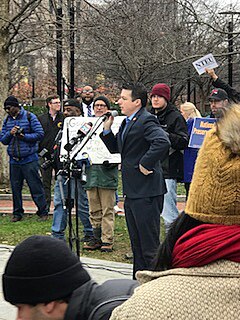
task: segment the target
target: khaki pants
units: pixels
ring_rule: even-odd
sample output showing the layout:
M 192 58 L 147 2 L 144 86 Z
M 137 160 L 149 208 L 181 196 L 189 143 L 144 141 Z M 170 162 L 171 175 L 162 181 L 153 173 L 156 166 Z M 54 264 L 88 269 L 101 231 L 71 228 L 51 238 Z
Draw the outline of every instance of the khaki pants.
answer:
M 101 238 L 102 242 L 107 243 L 113 243 L 114 228 L 115 212 L 114 214 L 115 194 L 115 190 L 95 187 L 87 191 L 88 198 L 89 202 L 90 220 L 93 228 L 101 228 L 102 232 L 102 236 Z

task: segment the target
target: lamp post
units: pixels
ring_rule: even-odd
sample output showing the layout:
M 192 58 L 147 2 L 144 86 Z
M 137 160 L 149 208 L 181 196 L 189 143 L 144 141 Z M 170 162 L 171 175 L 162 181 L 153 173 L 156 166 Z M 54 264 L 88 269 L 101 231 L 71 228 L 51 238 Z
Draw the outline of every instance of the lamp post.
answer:
M 218 14 L 229 15 L 231 16 L 231 20 L 228 23 L 228 82 L 231 87 L 233 83 L 233 64 L 232 60 L 233 50 L 233 16 L 236 14 L 240 14 L 240 12 L 226 11 L 225 12 L 221 12 Z
M 69 1 L 69 17 L 70 31 L 70 35 L 69 39 L 70 43 L 70 71 L 69 69 L 70 77 L 70 98 L 74 98 L 75 93 L 74 86 L 74 77 L 75 79 L 74 72 L 74 68 L 75 56 L 74 58 L 75 52 L 75 33 L 74 28 L 75 28 L 74 9 L 74 0 L 70 0 L 72 1 Z
M 56 65 L 57 73 L 57 93 L 62 101 L 63 96 L 62 87 L 62 21 L 63 17 L 62 8 L 62 1 L 59 1 L 59 7 L 57 8 L 56 15 L 56 53 L 57 61 Z

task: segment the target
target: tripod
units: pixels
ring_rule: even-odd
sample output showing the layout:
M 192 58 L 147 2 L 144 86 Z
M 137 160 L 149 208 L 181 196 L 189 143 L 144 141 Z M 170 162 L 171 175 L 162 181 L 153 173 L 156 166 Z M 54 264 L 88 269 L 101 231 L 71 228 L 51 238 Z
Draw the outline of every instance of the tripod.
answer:
M 92 137 L 103 121 L 101 121 L 100 124 L 96 122 L 95 126 L 91 130 L 85 138 L 77 145 L 78 149 L 76 153 L 72 150 L 67 150 L 68 152 L 64 162 L 63 169 L 59 171 L 57 177 L 59 185 L 60 191 L 63 207 L 63 209 L 67 211 L 69 236 L 68 239 L 69 245 L 71 250 L 73 250 L 73 245 L 76 244 L 76 252 L 79 257 L 80 253 L 79 226 L 78 214 L 79 212 L 79 189 L 82 189 L 84 184 L 87 180 L 85 169 L 90 165 L 90 161 L 87 154 L 83 152 L 81 160 L 76 160 L 76 157 L 86 144 Z M 74 207 L 74 201 L 76 214 L 75 218 L 75 231 L 73 225 L 73 221 L 72 210 Z M 67 186 L 67 195 L 65 200 L 64 194 L 63 181 Z M 67 126 L 67 144 L 69 144 L 69 129 Z M 80 203 L 81 210 L 83 210 L 83 205 L 84 204 Z M 63 180 L 62 176 L 67 177 Z M 80 195 L 82 197 L 81 193 L 84 190 L 81 190 Z M 73 187 L 74 189 L 74 197 L 73 194 Z M 80 218 L 83 213 L 80 213 Z M 76 144 L 78 142 L 76 138 Z

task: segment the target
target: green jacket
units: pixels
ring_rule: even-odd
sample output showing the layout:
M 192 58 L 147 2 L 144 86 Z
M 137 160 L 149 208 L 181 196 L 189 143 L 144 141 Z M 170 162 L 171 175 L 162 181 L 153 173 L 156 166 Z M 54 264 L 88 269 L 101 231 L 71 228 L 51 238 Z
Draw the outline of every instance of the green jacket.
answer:
M 112 189 L 116 190 L 118 186 L 118 166 L 115 164 L 102 165 L 94 164 L 96 165 L 92 165 L 86 170 L 87 176 L 87 182 L 84 186 L 85 189 L 90 189 L 94 187 L 96 187 L 108 189 Z

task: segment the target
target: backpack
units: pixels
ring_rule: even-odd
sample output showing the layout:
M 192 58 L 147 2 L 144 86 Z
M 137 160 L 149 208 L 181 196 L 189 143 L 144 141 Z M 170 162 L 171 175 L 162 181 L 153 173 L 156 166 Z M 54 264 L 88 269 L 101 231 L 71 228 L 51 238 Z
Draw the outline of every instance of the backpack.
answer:
M 134 290 L 139 284 L 136 280 L 122 279 L 113 280 L 109 280 L 105 282 L 101 285 L 97 285 L 94 281 L 90 280 L 90 281 L 74 291 L 71 298 L 65 315 L 64 320 L 106 320 L 110 319 L 112 312 L 115 308 L 123 303 L 130 298 Z

